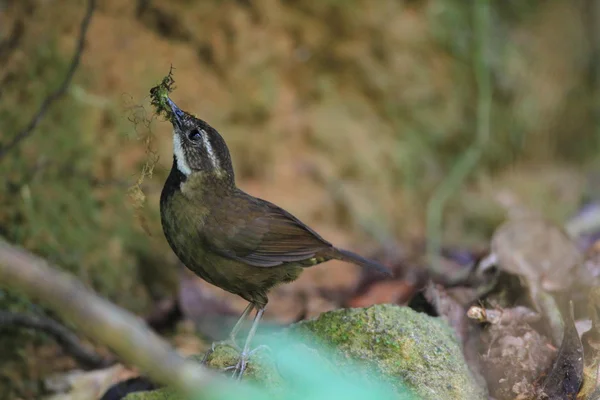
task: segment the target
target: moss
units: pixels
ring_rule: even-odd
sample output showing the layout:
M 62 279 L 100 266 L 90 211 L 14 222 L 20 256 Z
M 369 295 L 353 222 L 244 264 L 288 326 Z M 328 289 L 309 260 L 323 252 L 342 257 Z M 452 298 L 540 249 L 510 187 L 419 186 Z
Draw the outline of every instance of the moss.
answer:
M 168 104 L 168 95 L 174 90 L 174 86 L 175 82 L 173 76 L 173 68 L 171 68 L 167 76 L 164 77 L 160 84 L 150 89 L 151 101 L 151 105 L 155 107 L 156 113 L 158 115 L 163 115 L 166 119 L 170 119 L 172 114 L 171 109 Z

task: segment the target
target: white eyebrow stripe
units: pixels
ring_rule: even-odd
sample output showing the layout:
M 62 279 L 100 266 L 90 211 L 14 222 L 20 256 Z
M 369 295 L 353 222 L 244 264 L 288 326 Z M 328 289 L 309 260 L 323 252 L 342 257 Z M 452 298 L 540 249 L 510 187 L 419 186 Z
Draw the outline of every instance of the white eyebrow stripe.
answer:
M 173 135 L 173 149 L 176 160 L 178 170 L 186 176 L 191 175 L 192 171 L 188 164 L 186 160 L 184 151 L 182 146 L 181 139 L 178 133 L 174 132 Z
M 200 131 L 203 143 L 205 147 L 210 160 L 212 164 L 213 168 L 217 169 L 220 168 L 220 164 L 218 159 L 211 145 L 208 137 L 208 133 L 205 130 L 201 129 Z

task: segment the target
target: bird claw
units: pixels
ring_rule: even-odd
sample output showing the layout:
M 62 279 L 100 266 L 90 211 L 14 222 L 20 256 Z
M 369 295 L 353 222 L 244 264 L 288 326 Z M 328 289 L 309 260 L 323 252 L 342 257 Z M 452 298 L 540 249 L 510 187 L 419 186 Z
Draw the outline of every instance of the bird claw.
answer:
M 269 352 L 273 351 L 266 345 L 260 345 L 253 349 L 254 350 L 244 352 L 232 339 L 212 343 L 211 348 L 206 352 L 201 364 L 206 365 L 209 357 L 215 350 L 218 345 L 224 345 L 232 347 L 240 353 L 239 359 L 236 365 L 229 366 L 221 369 L 221 371 L 226 372 L 234 370 L 232 378 L 238 381 L 241 380 L 248 364 L 249 358 L 261 350 L 265 350 Z
M 268 346 L 264 345 L 260 345 L 251 351 L 247 352 L 241 352 L 238 362 L 235 366 L 229 366 L 226 370 L 234 369 L 235 370 L 232 376 L 233 379 L 240 381 L 247 367 L 250 356 L 251 357 L 256 353 L 261 350 L 266 350 L 269 352 L 273 352 Z
M 246 369 L 249 356 L 249 354 L 246 354 L 242 353 L 237 364 L 234 368 L 235 368 L 232 378 L 238 381 L 240 381 Z

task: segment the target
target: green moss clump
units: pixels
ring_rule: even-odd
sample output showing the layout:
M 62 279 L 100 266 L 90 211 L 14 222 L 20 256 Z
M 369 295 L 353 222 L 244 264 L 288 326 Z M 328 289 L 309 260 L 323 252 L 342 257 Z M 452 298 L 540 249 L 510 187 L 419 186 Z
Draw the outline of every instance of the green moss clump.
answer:
M 166 119 L 171 119 L 172 114 L 171 109 L 167 102 L 168 96 L 174 89 L 173 67 L 172 66 L 167 76 L 164 77 L 160 84 L 150 89 L 151 101 L 151 105 L 155 107 L 157 115 L 164 115 Z

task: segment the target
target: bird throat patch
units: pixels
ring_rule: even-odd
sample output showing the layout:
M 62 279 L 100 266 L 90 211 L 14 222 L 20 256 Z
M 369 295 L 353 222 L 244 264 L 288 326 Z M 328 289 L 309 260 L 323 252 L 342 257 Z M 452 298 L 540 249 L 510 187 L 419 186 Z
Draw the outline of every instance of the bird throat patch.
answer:
M 189 176 L 192 172 L 192 171 L 186 159 L 184 150 L 181 141 L 181 137 L 175 131 L 173 134 L 173 149 L 176 161 L 176 164 L 179 171 L 186 176 Z

